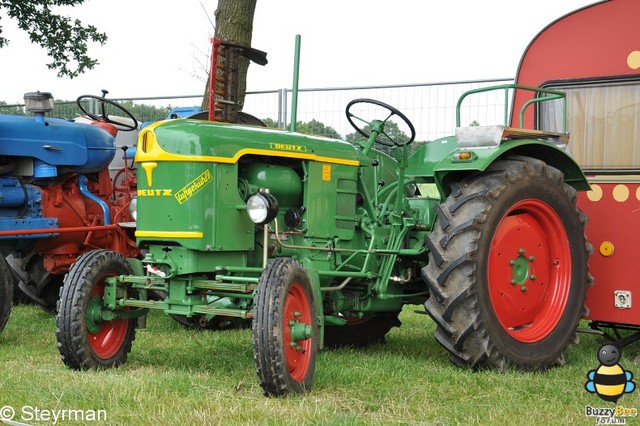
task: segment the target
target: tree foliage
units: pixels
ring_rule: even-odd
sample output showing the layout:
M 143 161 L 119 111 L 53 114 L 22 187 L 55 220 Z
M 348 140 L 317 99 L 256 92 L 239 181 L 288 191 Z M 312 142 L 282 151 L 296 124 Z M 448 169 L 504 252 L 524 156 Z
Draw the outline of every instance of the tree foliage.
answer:
M 342 137 L 334 128 L 314 119 L 308 122 L 298 121 L 297 124 L 296 131 L 299 133 L 317 136 L 320 136 L 337 139 L 342 139 Z M 278 123 L 274 120 L 270 118 L 265 118 L 261 120 L 266 124 L 267 127 L 274 128 L 278 128 Z
M 263 118 L 265 119 L 260 119 L 264 122 L 267 127 L 272 128 L 278 128 L 278 123 L 274 120 L 271 118 Z
M 21 106 L 8 106 L 9 104 L 8 103 L 4 101 L 0 101 L 0 113 L 2 114 L 19 115 L 26 115 L 26 113 L 23 107 Z
M 81 4 L 86 0 L 0 0 L 0 8 L 4 10 L 10 18 L 15 19 L 19 28 L 27 32 L 30 38 L 31 42 L 39 45 L 46 50 L 48 55 L 53 60 L 46 66 L 50 69 L 58 70 L 58 76 L 73 78 L 97 65 L 98 61 L 88 56 L 88 42 L 95 42 L 104 44 L 107 39 L 106 34 L 100 32 L 92 25 L 85 25 L 78 19 L 73 20 L 69 17 L 54 12 L 51 8 L 59 6 L 76 6 Z M 2 29 L 0 25 L 0 48 L 6 46 L 9 40 L 2 36 Z
M 387 121 L 385 124 L 384 134 L 378 136 L 377 141 L 382 141 L 386 143 L 392 143 L 389 137 L 401 143 L 408 141 L 409 137 L 398 125 L 398 124 L 392 121 Z M 361 142 L 366 141 L 366 138 L 358 132 L 353 132 L 346 136 L 345 140 L 355 145 L 359 145 Z M 375 148 L 389 155 L 393 155 L 393 147 L 377 143 Z M 425 142 L 414 141 L 408 148 L 408 154 L 413 153 L 419 146 Z M 371 134 L 371 127 L 367 125 L 361 129 L 366 133 Z
M 143 104 L 138 104 L 131 101 L 122 101 L 117 103 L 128 110 L 139 122 L 150 121 L 157 121 L 166 119 L 168 114 L 174 108 L 170 105 L 165 107 L 158 107 L 153 105 Z
M 389 137 L 395 140 L 400 141 L 405 141 L 409 139 L 409 138 L 399 127 L 395 122 L 391 121 L 387 121 L 385 124 L 384 134 L 378 136 L 377 140 L 387 143 L 393 143 Z M 367 139 L 364 136 L 357 132 L 354 132 L 347 135 L 346 138 L 347 141 L 353 143 L 358 143 Z M 362 129 L 364 133 L 369 134 L 371 133 L 371 129 L 370 125 L 365 125 Z
M 158 107 L 154 105 L 135 103 L 131 101 L 118 101 L 117 103 L 130 112 L 139 122 L 165 120 L 169 113 L 173 108 L 171 105 Z M 46 114 L 49 117 L 68 119 L 74 119 L 82 114 L 75 101 L 69 101 L 55 100 L 54 105 L 54 109 Z M 15 106 L 7 104 L 5 101 L 0 101 L 0 114 L 19 115 L 33 115 L 27 112 L 23 106 Z M 111 115 L 124 115 L 116 109 L 108 108 L 107 113 Z
M 385 122 L 385 134 L 378 135 L 377 141 L 381 141 L 385 143 L 392 143 L 391 139 L 386 135 L 388 135 L 393 139 L 399 141 L 405 141 L 409 138 L 399 127 L 396 123 L 392 121 Z M 354 131 L 354 132 L 347 135 L 345 139 L 352 144 L 357 145 L 361 142 L 367 139 L 359 133 Z M 392 155 L 392 147 L 381 144 L 377 144 L 376 149 L 380 150 L 388 154 Z M 370 125 L 365 125 L 362 129 L 364 133 L 371 134 L 371 129 Z
M 325 125 L 325 124 L 314 119 L 310 120 L 312 121 L 306 123 L 299 121 L 297 124 L 297 132 L 305 134 L 321 136 L 338 139 L 342 138 L 340 134 L 333 128 Z

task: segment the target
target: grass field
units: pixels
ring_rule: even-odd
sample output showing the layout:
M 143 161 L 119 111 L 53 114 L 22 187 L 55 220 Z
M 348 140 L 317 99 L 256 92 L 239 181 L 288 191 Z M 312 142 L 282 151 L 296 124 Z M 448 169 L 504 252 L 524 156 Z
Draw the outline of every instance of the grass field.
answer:
M 361 350 L 320 351 L 317 362 L 314 387 L 308 395 L 283 398 L 263 398 L 254 369 L 250 330 L 210 332 L 188 330 L 158 312 L 150 315 L 147 329 L 139 330 L 127 363 L 118 369 L 82 372 L 67 370 L 59 359 L 55 337 L 55 318 L 35 307 L 17 305 L 0 339 L 0 406 L 11 406 L 18 413 L 14 419 L 34 424 L 53 424 L 53 417 L 48 421 L 35 421 L 35 410 L 106 410 L 106 424 L 130 425 L 165 424 L 203 425 L 216 424 L 258 424 L 263 425 L 298 424 L 493 424 L 595 424 L 595 418 L 585 417 L 585 406 L 614 407 L 585 391 L 586 372 L 599 366 L 595 355 L 603 339 L 592 335 L 581 335 L 581 342 L 566 353 L 567 365 L 544 373 L 521 373 L 471 372 L 454 367 L 432 336 L 434 324 L 427 316 L 415 314 L 409 307 L 400 315 L 404 326 L 391 330 L 386 343 Z M 640 375 L 640 346 L 625 347 L 621 363 L 624 368 Z M 640 408 L 639 391 L 621 397 L 620 406 Z M 627 418 L 627 424 L 640 423 L 640 418 Z M 60 420 L 57 424 L 75 424 Z

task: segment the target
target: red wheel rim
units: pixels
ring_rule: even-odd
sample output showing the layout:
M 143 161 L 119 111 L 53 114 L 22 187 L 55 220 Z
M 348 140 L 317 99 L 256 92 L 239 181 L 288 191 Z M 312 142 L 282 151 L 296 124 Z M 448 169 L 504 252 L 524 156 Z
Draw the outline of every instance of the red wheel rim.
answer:
M 115 356 L 125 342 L 129 326 L 129 320 L 125 319 L 119 319 L 111 321 L 105 321 L 101 323 L 100 328 L 95 334 L 90 331 L 87 331 L 88 340 L 94 353 L 100 358 L 104 359 L 108 359 Z M 105 284 L 103 279 L 95 285 L 90 294 L 90 300 L 94 297 L 103 298 Z
M 309 299 L 302 285 L 298 282 L 294 282 L 289 289 L 285 301 L 283 322 L 285 348 L 284 348 L 288 370 L 294 380 L 299 382 L 303 380 L 308 371 L 312 354 L 312 338 L 293 340 L 292 335 L 292 329 L 294 324 L 304 324 L 311 326 L 312 323 Z M 295 345 L 291 344 L 295 341 Z
M 524 343 L 532 343 L 542 340 L 554 330 L 561 318 L 568 301 L 571 282 L 571 254 L 566 232 L 561 219 L 549 205 L 540 200 L 528 199 L 516 203 L 505 215 L 499 223 L 492 241 L 488 264 L 488 282 L 489 294 L 494 313 L 504 330 L 513 338 Z

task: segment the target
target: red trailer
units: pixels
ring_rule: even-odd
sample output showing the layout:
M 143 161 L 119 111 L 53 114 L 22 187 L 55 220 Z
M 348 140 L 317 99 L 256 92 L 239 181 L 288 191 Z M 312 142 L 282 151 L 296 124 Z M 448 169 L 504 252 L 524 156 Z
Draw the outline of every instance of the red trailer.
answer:
M 578 206 L 588 215 L 587 236 L 595 248 L 588 265 L 596 283 L 588 291 L 586 304 L 590 311 L 588 317 L 592 329 L 611 329 L 622 346 L 640 338 L 640 270 L 634 266 L 640 240 L 640 24 L 640 0 L 611 0 L 596 3 L 573 12 L 555 21 L 540 32 L 524 51 L 516 77 L 516 83 L 564 91 L 567 95 L 567 127 L 571 135 L 568 148 L 589 179 L 591 191 L 579 195 Z M 562 105 L 546 102 L 524 117 L 526 125 L 541 129 L 556 130 L 562 126 Z M 514 111 L 518 111 L 529 100 L 525 91 L 514 97 Z M 623 332 L 619 330 L 630 330 L 634 333 Z

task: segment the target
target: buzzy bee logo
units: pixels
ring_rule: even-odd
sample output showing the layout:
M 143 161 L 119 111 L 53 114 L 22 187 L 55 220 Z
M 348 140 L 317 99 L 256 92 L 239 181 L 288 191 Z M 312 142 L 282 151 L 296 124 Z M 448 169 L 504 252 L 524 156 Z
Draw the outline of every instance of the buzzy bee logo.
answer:
M 632 372 L 624 369 L 619 363 L 621 356 L 620 349 L 613 345 L 608 344 L 601 347 L 598 351 L 597 357 L 600 363 L 597 369 L 591 370 L 587 373 L 587 381 L 584 386 L 588 393 L 596 394 L 602 400 L 616 404 L 614 408 L 610 407 L 602 408 L 598 408 L 587 405 L 585 408 L 585 416 L 596 418 L 596 424 L 626 424 L 626 417 L 636 417 L 638 413 L 637 408 L 627 408 L 617 404 L 618 399 L 626 393 L 632 393 L 636 387 Z

